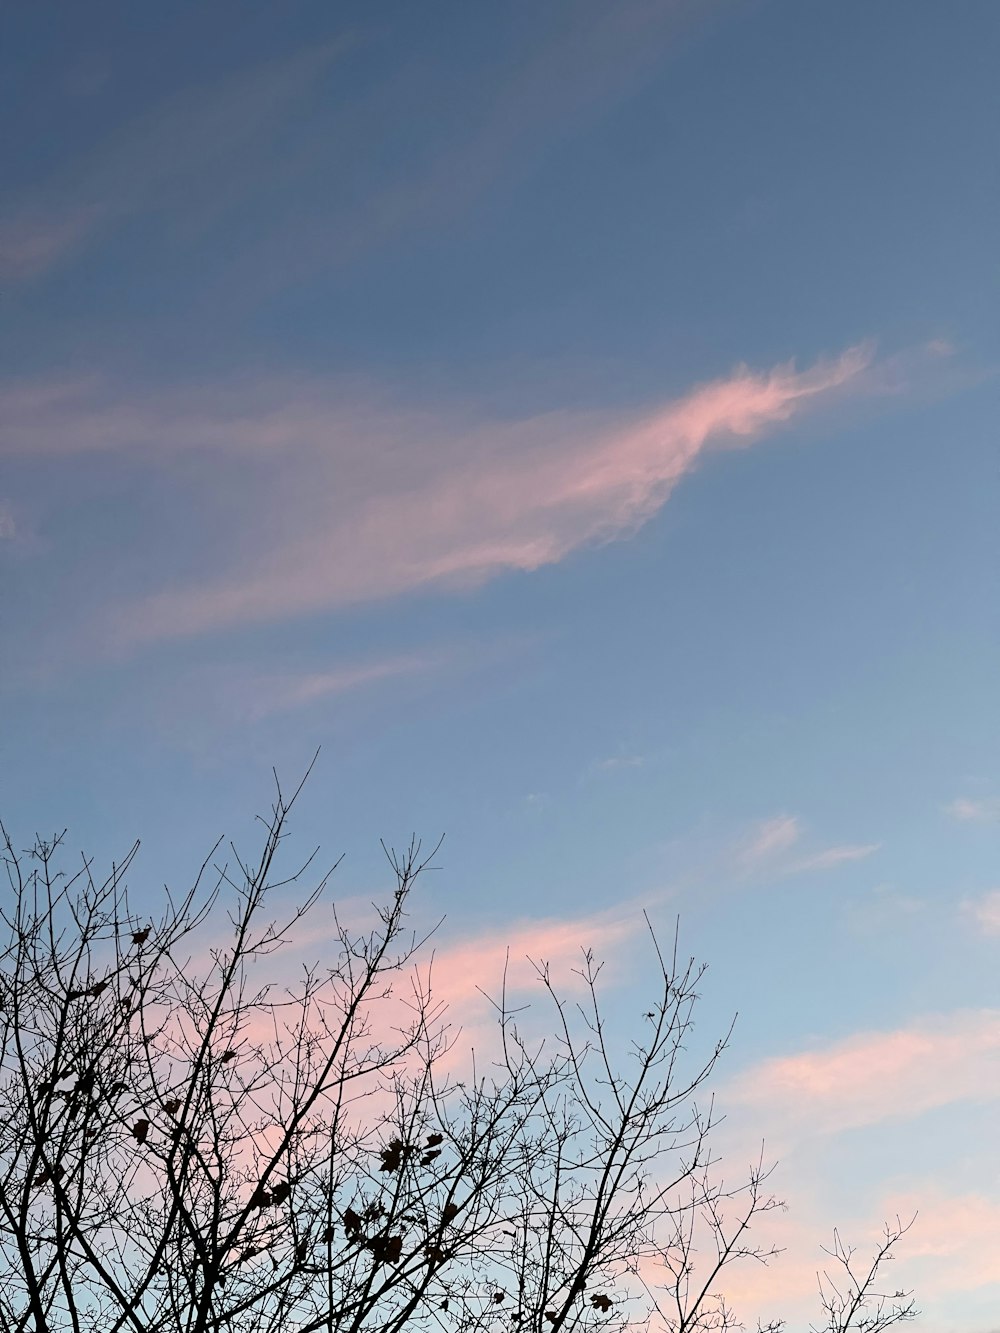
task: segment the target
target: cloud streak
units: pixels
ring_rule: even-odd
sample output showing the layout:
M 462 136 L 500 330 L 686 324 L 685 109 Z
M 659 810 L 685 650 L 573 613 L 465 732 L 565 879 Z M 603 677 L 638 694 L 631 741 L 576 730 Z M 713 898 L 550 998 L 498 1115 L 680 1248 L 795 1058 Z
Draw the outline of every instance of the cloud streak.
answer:
M 277 128 L 315 87 L 325 71 L 350 42 L 332 41 L 258 66 L 232 72 L 205 86 L 183 88 L 141 113 L 89 153 L 31 191 L 11 200 L 7 211 L 0 218 L 0 277 L 13 282 L 35 279 L 69 258 L 106 230 L 134 216 L 172 212 L 213 215 L 261 189 L 260 156 Z
M 671 0 L 624 0 L 612 7 L 581 3 L 534 25 L 534 42 L 511 71 L 452 69 L 418 45 L 388 79 L 364 80 L 349 99 L 327 95 L 322 78 L 337 56 L 361 43 L 378 46 L 379 31 L 367 27 L 240 69 L 224 68 L 212 81 L 194 82 L 140 111 L 119 130 L 36 186 L 14 197 L 0 217 L 0 275 L 9 282 L 28 282 L 64 264 L 127 220 L 164 218 L 189 233 L 242 210 L 241 222 L 265 196 L 272 211 L 278 183 L 292 183 L 295 205 L 255 224 L 253 241 L 237 266 L 238 279 L 259 293 L 351 259 L 401 230 L 435 227 L 534 164 L 547 148 L 614 101 L 641 88 L 671 50 L 674 39 L 693 19 Z M 412 133 L 439 98 L 465 108 L 441 141 Z M 332 175 L 339 187 L 331 192 L 324 184 Z M 309 108 L 308 124 L 299 123 L 303 106 Z M 367 145 L 382 145 L 374 159 Z
M 816 1133 L 834 1133 L 898 1118 L 908 1118 L 957 1102 L 1000 1098 L 1000 1010 L 986 1009 L 939 1015 L 897 1030 L 855 1034 L 818 1050 L 767 1060 L 733 1080 L 725 1101 L 768 1112 L 770 1121 Z
M 442 657 L 408 655 L 322 671 L 317 671 L 258 678 L 254 683 L 255 698 L 246 710 L 251 720 L 308 706 L 317 702 L 388 680 L 427 671 L 441 664 Z
M 742 860 L 747 864 L 752 866 L 768 860 L 780 853 L 786 852 L 797 843 L 801 835 L 801 830 L 797 817 L 783 814 L 762 821 L 751 834 L 740 854 Z
M 802 827 L 797 817 L 783 813 L 760 822 L 743 842 L 736 855 L 737 864 L 748 873 L 765 871 L 770 875 L 783 876 L 829 870 L 839 865 L 867 858 L 879 850 L 881 844 L 841 844 L 802 855 L 792 855 L 802 839 Z

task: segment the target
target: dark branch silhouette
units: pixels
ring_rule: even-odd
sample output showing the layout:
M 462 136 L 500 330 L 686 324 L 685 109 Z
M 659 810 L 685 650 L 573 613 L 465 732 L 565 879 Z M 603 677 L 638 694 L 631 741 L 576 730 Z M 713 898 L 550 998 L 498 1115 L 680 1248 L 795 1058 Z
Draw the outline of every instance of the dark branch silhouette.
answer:
M 406 924 L 411 892 L 428 863 L 418 843 L 388 856 L 395 885 L 371 932 L 350 930 L 332 910 L 327 962 L 278 985 L 273 961 L 326 893 L 328 873 L 283 918 L 272 913 L 312 865 L 285 876 L 277 868 L 297 792 L 287 799 L 279 788 L 255 859 L 209 857 L 188 893 L 166 896 L 158 917 L 134 911 L 126 882 L 139 844 L 101 881 L 88 860 L 68 877 L 61 869 L 61 835 L 20 854 L 4 831 L 9 883 L 0 951 L 0 1325 L 11 1333 L 279 1333 L 504 1329 L 528 1333 L 645 1327 L 688 1333 L 737 1327 L 720 1293 L 725 1270 L 742 1262 L 766 1262 L 776 1251 L 753 1240 L 754 1223 L 777 1206 L 760 1162 L 738 1188 L 723 1185 L 709 1144 L 716 1114 L 704 1091 L 729 1040 L 728 1032 L 698 1059 L 691 1055 L 692 1014 L 703 969 L 653 948 L 658 980 L 638 1037 L 619 1059 L 607 1034 L 599 996 L 599 963 L 582 955 L 583 1003 L 568 1005 L 541 961 L 536 972 L 553 1009 L 554 1033 L 547 1044 L 529 1043 L 502 991 L 495 1004 L 499 1050 L 491 1064 L 457 1081 L 443 1071 L 453 1034 L 416 959 L 425 941 Z M 914 1314 L 909 1294 L 878 1295 L 880 1273 L 906 1227 L 897 1223 L 869 1264 L 861 1267 L 836 1233 L 831 1256 L 837 1271 L 820 1279 L 825 1333 L 876 1333 Z

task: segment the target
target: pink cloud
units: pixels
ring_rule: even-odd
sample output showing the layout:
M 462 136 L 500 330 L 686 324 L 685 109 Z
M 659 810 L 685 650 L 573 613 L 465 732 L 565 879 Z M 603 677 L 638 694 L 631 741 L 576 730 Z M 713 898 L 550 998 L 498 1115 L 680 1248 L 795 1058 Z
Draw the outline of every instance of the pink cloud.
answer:
M 741 447 L 857 378 L 870 362 L 870 350 L 855 347 L 802 373 L 786 365 L 764 375 L 740 369 L 727 379 L 705 385 L 637 420 L 554 413 L 510 425 L 468 427 L 443 418 L 366 423 L 371 437 L 395 439 L 392 454 L 365 458 L 336 415 L 323 421 L 308 417 L 308 447 L 285 458 L 281 487 L 299 486 L 300 509 L 284 515 L 264 512 L 256 546 L 265 553 L 201 584 L 167 590 L 124 612 L 116 624 L 119 641 L 142 642 L 294 616 L 429 587 L 471 587 L 506 571 L 531 571 L 559 561 L 585 545 L 629 536 L 661 509 L 676 485 L 710 446 Z M 272 418 L 268 425 L 280 440 L 296 439 L 294 418 Z M 225 438 L 226 423 L 196 426 L 203 438 Z M 183 438 L 193 427 L 182 419 L 174 430 Z M 398 473 L 388 460 L 400 457 Z M 242 422 L 230 433 L 238 441 Z M 249 438 L 260 438 L 259 422 Z
M 518 1009 L 518 1026 L 528 1036 L 551 1036 L 553 1013 L 533 964 L 548 964 L 553 980 L 563 996 L 579 993 L 582 983 L 577 974 L 588 946 L 605 965 L 603 980 L 614 983 L 624 947 L 646 928 L 641 911 L 620 908 L 567 919 L 525 920 L 442 941 L 419 952 L 412 965 L 387 978 L 387 987 L 378 988 L 363 1011 L 370 1041 L 389 1047 L 398 1041 L 399 1032 L 413 1020 L 414 987 L 430 993 L 431 1007 L 448 1025 L 452 1045 L 437 1067 L 439 1072 L 467 1073 L 472 1048 L 479 1059 L 499 1057 L 502 1050 L 495 1005 L 506 987 L 507 1002 Z M 286 947 L 253 965 L 251 990 L 267 983 L 278 997 L 299 993 L 304 969 L 327 965 L 342 947 L 333 922 L 328 915 L 318 914 L 299 922 L 287 934 Z M 286 1006 L 273 1017 L 259 1010 L 244 1014 L 239 1042 L 266 1045 L 286 1038 L 282 1024 L 295 1021 L 297 1011 Z M 363 934 L 380 928 L 371 900 L 358 895 L 337 902 L 337 917 L 351 932 Z M 214 951 L 227 948 L 232 932 L 222 927 L 216 937 L 202 940 L 186 970 L 192 975 L 208 971 Z M 309 1017 L 318 1023 L 318 1009 L 314 1006 Z
M 506 971 L 509 993 L 520 994 L 538 988 L 537 975 L 531 961 L 551 964 L 553 975 L 572 985 L 573 969 L 581 966 L 582 950 L 592 946 L 600 957 L 608 958 L 645 926 L 639 910 L 626 916 L 613 912 L 601 912 L 574 919 L 524 922 L 447 943 L 435 951 L 431 980 L 435 996 L 467 1015 L 469 1003 L 488 1013 L 490 1008 L 479 988 L 497 997 Z
M 857 1034 L 814 1051 L 767 1060 L 733 1079 L 726 1095 L 727 1101 L 768 1112 L 769 1122 L 809 1134 L 837 1132 L 896 1118 L 905 1118 L 964 1100 L 992 1100 L 1000 1096 L 1000 1010 L 975 1010 L 942 1015 L 898 1030 Z

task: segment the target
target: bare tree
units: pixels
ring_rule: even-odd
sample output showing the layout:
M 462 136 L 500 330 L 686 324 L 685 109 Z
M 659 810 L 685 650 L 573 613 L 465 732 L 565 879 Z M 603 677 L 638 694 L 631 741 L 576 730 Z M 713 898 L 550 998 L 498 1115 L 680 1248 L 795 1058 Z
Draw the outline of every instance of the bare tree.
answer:
M 739 1262 L 766 1262 L 775 1252 L 754 1240 L 753 1224 L 777 1205 L 759 1163 L 738 1188 L 722 1183 L 710 1147 L 714 1108 L 701 1099 L 730 1034 L 693 1060 L 687 1050 L 701 969 L 655 950 L 659 980 L 639 1038 L 616 1060 L 599 999 L 599 966 L 588 953 L 581 960 L 582 1005 L 566 1003 L 542 962 L 537 974 L 553 1006 L 554 1032 L 547 1043 L 528 1042 L 502 990 L 495 1002 L 498 1047 L 488 1066 L 449 1076 L 454 1035 L 417 959 L 425 940 L 407 927 L 410 896 L 427 863 L 417 842 L 389 858 L 395 885 L 371 930 L 350 929 L 332 909 L 324 948 L 333 958 L 276 982 L 274 958 L 317 913 L 329 874 L 282 918 L 274 907 L 298 889 L 312 862 L 285 876 L 278 869 L 292 805 L 279 789 L 256 858 L 207 859 L 190 892 L 166 896 L 158 919 L 135 910 L 126 884 L 139 844 L 101 880 L 88 860 L 71 876 L 60 870 L 61 836 L 19 853 L 4 831 L 10 889 L 0 947 L 0 1324 L 12 1333 L 188 1333 L 434 1329 L 534 1333 L 641 1326 L 686 1333 L 737 1326 L 718 1289 L 726 1268 Z M 821 1289 L 830 1332 L 875 1332 L 914 1313 L 908 1295 L 875 1298 L 878 1274 L 904 1227 L 898 1227 L 860 1277 L 837 1236 L 833 1253 L 847 1281 Z

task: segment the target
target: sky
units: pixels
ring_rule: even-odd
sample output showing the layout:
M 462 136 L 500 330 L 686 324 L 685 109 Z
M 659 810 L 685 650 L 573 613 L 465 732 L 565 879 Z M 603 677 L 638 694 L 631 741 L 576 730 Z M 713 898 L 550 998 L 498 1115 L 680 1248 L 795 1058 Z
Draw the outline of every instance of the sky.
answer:
M 1000 1325 L 1000 992 L 1000 701 L 996 97 L 1000 10 L 992 0 L 800 3 L 796 0 L 528 0 L 134 4 L 54 2 L 4 8 L 0 239 L 0 813 L 18 842 L 68 826 L 67 846 L 108 861 L 143 839 L 132 890 L 148 898 L 188 880 L 220 833 L 247 846 L 277 773 L 292 786 L 321 747 L 293 826 L 298 845 L 343 857 L 335 889 L 350 899 L 386 890 L 379 840 L 445 839 L 419 909 L 440 926 L 438 972 L 462 1022 L 485 1023 L 473 982 L 499 976 L 505 947 L 569 967 L 580 945 L 608 956 L 609 1002 L 624 1025 L 651 974 L 642 914 L 708 964 L 699 1031 L 707 1040 L 740 1011 L 718 1090 L 730 1153 L 779 1157 L 781 1262 L 736 1289 L 744 1315 L 815 1316 L 815 1269 L 834 1225 L 865 1246 L 886 1218 L 920 1211 L 893 1276 L 914 1285 L 931 1333 L 993 1333 Z

